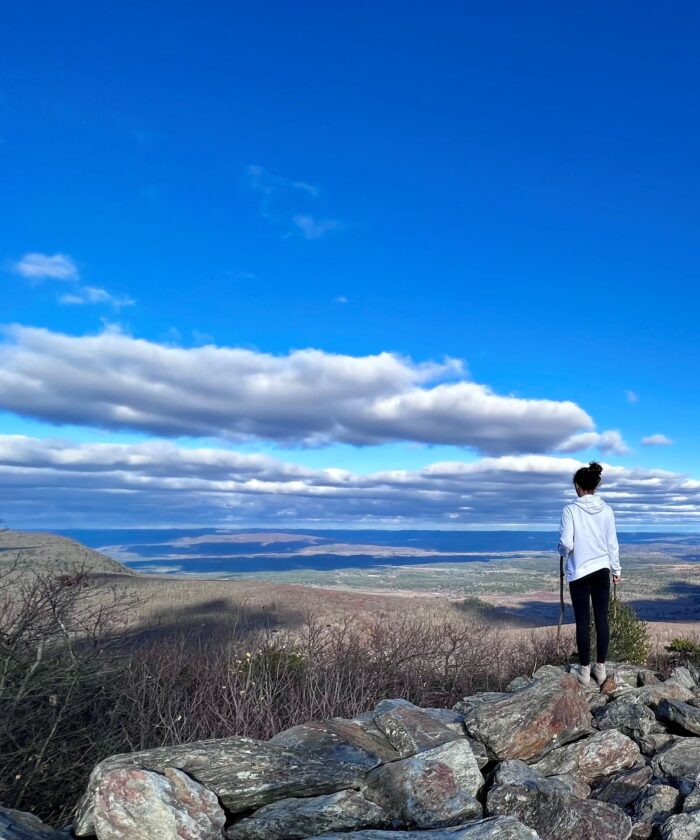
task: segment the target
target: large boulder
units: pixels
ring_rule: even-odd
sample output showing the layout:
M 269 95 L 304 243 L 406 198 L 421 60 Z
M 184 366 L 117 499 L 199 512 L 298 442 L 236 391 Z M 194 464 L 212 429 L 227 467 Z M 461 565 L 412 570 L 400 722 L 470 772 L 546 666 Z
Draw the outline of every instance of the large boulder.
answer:
M 594 800 L 583 800 L 573 795 L 567 786 L 557 779 L 543 777 L 535 770 L 521 761 L 505 761 L 494 770 L 493 783 L 487 794 L 486 807 L 489 815 L 511 815 L 536 831 L 541 840 L 560 840 L 566 836 L 588 838 L 595 840 L 627 840 L 631 833 L 631 821 L 619 807 Z
M 636 739 L 636 741 L 643 755 L 651 758 L 657 753 L 667 748 L 672 744 L 680 740 L 682 736 L 666 733 L 652 734 Z
M 544 776 L 551 776 L 569 773 L 580 777 L 589 783 L 599 781 L 622 770 L 634 767 L 643 763 L 639 748 L 631 739 L 615 730 L 598 732 L 591 736 L 556 749 L 532 766 Z
M 463 714 L 465 717 L 473 711 L 479 706 L 492 703 L 506 699 L 510 696 L 510 692 L 480 692 L 466 697 L 459 701 L 454 705 L 453 709 Z M 526 681 L 525 686 L 533 684 L 531 679 Z
M 356 791 L 343 791 L 318 797 L 284 799 L 261 808 L 249 817 L 243 819 L 231 826 L 226 833 L 227 840 L 294 840 L 325 832 L 349 831 L 367 828 L 379 828 L 390 825 L 385 812 L 378 806 Z
M 448 743 L 420 753 L 412 757 L 378 767 L 368 774 L 362 792 L 370 800 L 382 808 L 392 820 L 409 827 L 434 828 L 456 825 L 468 819 L 482 816 L 482 807 L 476 797 L 484 781 L 468 742 L 464 739 Z
M 132 768 L 121 768 L 106 774 L 99 783 L 95 792 L 94 809 L 94 826 L 98 840 L 172 840 L 177 837 L 186 840 L 222 840 L 226 816 L 214 794 L 179 770 L 167 767 L 163 774 Z
M 657 778 L 664 780 L 678 789 L 685 796 L 691 793 L 694 788 L 700 772 L 700 739 L 693 737 L 679 739 L 670 747 L 656 755 L 652 760 L 652 767 Z
M 637 703 L 630 703 L 623 699 L 618 699 L 611 702 L 594 712 L 593 726 L 602 731 L 615 729 L 635 740 L 641 739 L 650 734 L 661 733 L 663 730 L 652 711 L 645 705 Z
M 643 823 L 651 827 L 662 824 L 678 810 L 680 796 L 676 788 L 663 784 L 651 784 L 643 790 L 636 800 L 632 812 L 633 823 Z
M 232 737 L 225 739 L 203 741 L 112 756 L 99 763 L 91 774 L 87 790 L 79 807 L 74 828 L 77 837 L 92 834 L 94 800 L 97 787 L 108 772 L 124 768 L 137 768 L 163 772 L 168 766 L 180 769 L 215 793 L 229 813 L 235 814 L 290 796 L 314 796 L 358 786 L 365 774 L 361 766 L 313 756 L 297 750 L 248 738 Z
M 321 757 L 357 765 L 368 770 L 384 762 L 396 760 L 399 756 L 386 737 L 373 723 L 361 723 L 340 718 L 335 718 L 325 721 L 316 721 L 296 726 L 277 734 L 270 739 L 270 743 L 303 751 Z
M 365 840 L 541 840 L 535 832 L 512 817 L 494 817 L 470 822 L 458 827 L 423 831 L 394 831 L 372 830 L 347 833 L 335 833 L 309 838 L 309 840 Z
M 0 806 L 0 840 L 65 840 L 70 836 L 68 832 L 56 830 L 42 822 L 39 818 L 30 813 L 6 808 Z
M 662 825 L 659 836 L 663 840 L 698 840 L 700 837 L 700 812 L 693 812 L 672 816 Z
M 595 799 L 613 804 L 623 808 L 633 803 L 647 786 L 652 779 L 652 768 L 646 765 L 612 775 L 591 794 Z
M 698 684 L 694 675 L 688 667 L 682 666 L 674 668 L 671 673 L 669 679 L 673 681 L 681 684 L 690 690 L 697 688 Z
M 469 735 L 483 743 L 492 757 L 499 760 L 517 759 L 536 760 L 558 746 L 574 740 L 591 730 L 591 718 L 585 695 L 575 677 L 559 673 L 555 676 L 546 675 L 513 694 L 509 694 L 505 698 L 479 704 L 466 714 L 465 723 Z
M 700 708 L 679 700 L 664 699 L 659 704 L 656 713 L 659 719 L 669 722 L 694 735 L 700 735 Z
M 427 750 L 464 736 L 463 731 L 455 732 L 454 728 L 441 721 L 433 714 L 405 700 L 395 699 L 380 701 L 374 712 L 374 720 L 377 726 L 385 735 L 390 744 L 402 758 L 411 756 L 423 750 Z
M 694 698 L 693 691 L 680 681 L 675 679 L 670 678 L 657 684 L 650 684 L 636 690 L 625 696 L 632 702 L 642 703 L 655 709 L 665 700 L 679 700 L 687 702 Z

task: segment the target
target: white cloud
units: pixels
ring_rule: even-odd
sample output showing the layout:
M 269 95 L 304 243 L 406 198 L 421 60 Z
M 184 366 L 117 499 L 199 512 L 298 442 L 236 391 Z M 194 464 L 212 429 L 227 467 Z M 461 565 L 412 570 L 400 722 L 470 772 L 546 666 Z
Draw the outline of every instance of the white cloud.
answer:
M 77 281 L 79 277 L 78 268 L 70 256 L 59 253 L 51 255 L 33 252 L 26 254 L 19 260 L 12 264 L 12 270 L 17 274 L 28 279 L 35 280 L 52 279 L 66 281 Z
M 319 220 L 315 219 L 312 215 L 302 214 L 294 215 L 291 222 L 300 230 L 305 238 L 311 240 L 316 239 L 333 230 L 337 230 L 340 226 L 339 222 L 331 219 Z
M 500 396 L 484 385 L 466 381 L 463 363 L 449 358 L 439 362 L 418 363 L 388 352 L 359 357 L 328 353 L 315 349 L 297 350 L 281 357 L 236 347 L 175 347 L 137 339 L 111 330 L 95 336 L 69 336 L 40 329 L 15 326 L 7 329 L 5 343 L 0 345 L 0 408 L 58 424 L 71 423 L 114 429 L 133 429 L 165 436 L 215 436 L 232 440 L 267 439 L 283 444 L 323 445 L 337 441 L 366 446 L 396 440 L 471 446 L 488 453 L 541 452 L 556 449 L 580 432 L 594 430 L 590 416 L 574 402 Z
M 663 434 L 655 434 L 650 436 L 644 437 L 641 442 L 644 445 L 648 446 L 671 445 L 673 441 L 670 438 Z
M 631 450 L 618 430 L 609 430 L 601 433 L 593 432 L 580 433 L 573 435 L 557 447 L 557 451 L 567 453 L 589 448 L 597 448 L 603 453 L 622 455 L 629 454 Z
M 73 292 L 61 295 L 59 301 L 64 304 L 69 305 L 102 304 L 107 304 L 117 309 L 127 306 L 134 305 L 134 301 L 130 298 L 125 296 L 119 297 L 114 296 L 104 289 L 98 287 L 80 286 Z
M 636 392 L 632 390 L 626 390 L 626 398 L 628 402 L 633 404 L 638 402 L 639 398 Z
M 388 470 L 364 475 L 340 469 L 315 469 L 264 456 L 210 448 L 190 449 L 157 440 L 134 444 L 74 443 L 17 436 L 0 436 L 0 491 L 3 497 L 3 516 L 9 524 L 63 525 L 211 524 L 287 526 L 291 524 L 344 524 L 368 526 L 426 524 L 449 526 L 541 525 L 555 530 L 562 505 L 571 498 L 571 477 L 580 464 L 576 459 L 548 456 L 506 456 L 466 462 L 438 462 L 419 470 Z M 674 472 L 605 466 L 601 493 L 614 507 L 620 525 L 688 524 L 700 522 L 700 482 Z

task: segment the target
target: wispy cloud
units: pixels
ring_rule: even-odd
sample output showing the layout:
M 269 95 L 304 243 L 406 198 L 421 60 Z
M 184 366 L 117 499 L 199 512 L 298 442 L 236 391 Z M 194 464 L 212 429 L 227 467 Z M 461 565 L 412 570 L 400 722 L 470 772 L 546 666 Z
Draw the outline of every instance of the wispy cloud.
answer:
M 70 256 L 60 253 L 51 255 L 35 252 L 25 253 L 21 259 L 11 263 L 11 269 L 14 273 L 27 279 L 38 281 L 48 279 L 66 281 L 76 281 L 80 278 L 78 268 Z
M 626 390 L 626 398 L 629 403 L 633 404 L 638 402 L 639 398 L 636 392 L 632 390 Z
M 311 240 L 318 239 L 326 233 L 339 228 L 340 224 L 337 220 L 327 219 L 316 219 L 311 215 L 299 214 L 292 217 L 292 222 L 302 233 L 305 238 Z
M 245 170 L 251 190 L 260 197 L 260 215 L 269 222 L 287 231 L 285 235 L 290 235 L 290 231 L 299 233 L 307 240 L 318 239 L 330 231 L 339 229 L 342 225 L 337 219 L 327 218 L 319 219 L 316 204 L 322 193 L 320 187 L 305 181 L 295 180 L 276 175 L 258 165 L 251 165 Z
M 134 305 L 134 300 L 125 296 L 115 296 L 104 289 L 98 287 L 80 286 L 73 292 L 64 294 L 60 296 L 59 301 L 66 305 L 106 304 L 111 306 L 116 309 Z
M 45 280 L 56 280 L 70 284 L 70 291 L 63 292 L 57 297 L 60 303 L 66 305 L 108 305 L 115 309 L 133 305 L 135 301 L 127 296 L 115 296 L 102 287 L 82 285 L 79 270 L 74 260 L 66 254 L 58 253 L 50 255 L 31 251 L 18 260 L 10 263 L 10 271 L 33 282 L 41 282 Z
M 674 442 L 670 438 L 663 434 L 653 434 L 642 439 L 642 444 L 646 446 L 661 446 L 670 445 Z

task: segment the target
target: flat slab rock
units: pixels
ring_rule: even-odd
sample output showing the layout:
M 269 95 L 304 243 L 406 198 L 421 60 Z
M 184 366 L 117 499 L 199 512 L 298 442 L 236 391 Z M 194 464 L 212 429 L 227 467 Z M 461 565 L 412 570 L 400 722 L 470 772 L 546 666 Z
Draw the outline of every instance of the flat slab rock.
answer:
M 340 718 L 334 718 L 326 721 L 315 721 L 296 726 L 277 734 L 270 739 L 269 743 L 292 748 L 324 758 L 355 764 L 368 770 L 384 762 L 396 760 L 399 756 L 384 734 L 373 722 L 361 723 Z
M 468 742 L 461 739 L 422 752 L 412 757 L 378 767 L 369 773 L 362 791 L 365 797 L 380 806 L 393 822 L 410 827 L 436 828 L 459 824 L 471 818 L 483 816 L 482 806 L 476 797 L 485 782 Z
M 582 800 L 572 794 L 569 788 L 558 779 L 543 777 L 531 767 L 520 761 L 507 761 L 498 766 L 494 772 L 493 783 L 487 794 L 486 805 L 488 815 L 512 815 L 535 831 L 542 840 L 560 840 L 567 837 L 586 838 L 598 840 L 626 840 L 631 836 L 632 824 L 630 818 L 617 806 L 594 800 Z
M 94 805 L 94 825 L 98 840 L 172 840 L 176 838 L 183 840 L 221 840 L 226 818 L 215 794 L 179 770 L 167 767 L 163 774 L 132 768 L 125 768 L 112 771 L 103 777 L 96 789 Z
M 548 674 L 506 698 L 480 704 L 466 714 L 465 725 L 470 736 L 482 742 L 491 756 L 499 760 L 519 759 L 536 760 L 559 745 L 568 743 L 591 731 L 591 718 L 586 697 L 575 677 L 554 671 L 555 676 Z
M 337 793 L 318 797 L 284 799 L 261 808 L 252 815 L 231 826 L 226 832 L 227 840 L 300 840 L 319 833 L 356 830 L 366 828 L 381 828 L 390 825 L 384 810 L 357 791 L 342 791 Z
M 33 814 L 0 806 L 0 840 L 66 840 L 71 836 L 67 831 L 57 830 L 45 824 Z
M 344 833 L 325 834 L 308 840 L 346 840 L 350 838 L 357 840 L 540 840 L 536 832 L 511 817 L 496 817 L 470 822 L 461 826 L 451 828 L 423 831 L 392 831 L 374 830 Z
M 615 730 L 603 731 L 562 747 L 551 752 L 532 766 L 545 777 L 569 773 L 578 776 L 588 782 L 594 782 L 621 771 L 644 763 L 639 748 L 633 740 Z
M 454 740 L 464 736 L 463 729 L 456 733 L 454 728 L 444 723 L 433 714 L 403 699 L 382 700 L 374 710 L 374 721 L 379 729 L 383 732 L 389 742 L 402 758 L 408 757 L 420 752 Z
M 112 756 L 99 763 L 91 774 L 87 790 L 79 807 L 74 828 L 77 837 L 92 834 L 95 790 L 106 774 L 114 770 L 133 767 L 162 772 L 168 767 L 178 768 L 214 792 L 232 815 L 290 796 L 314 796 L 358 786 L 364 777 L 364 769 L 355 765 L 317 757 L 290 748 L 242 737 L 224 738 Z

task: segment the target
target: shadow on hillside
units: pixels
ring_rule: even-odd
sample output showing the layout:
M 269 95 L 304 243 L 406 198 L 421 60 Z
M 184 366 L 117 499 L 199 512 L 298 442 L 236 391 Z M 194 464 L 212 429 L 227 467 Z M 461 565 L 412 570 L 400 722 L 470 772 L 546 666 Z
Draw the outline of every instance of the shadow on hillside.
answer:
M 689 583 L 685 581 L 675 581 L 668 584 L 666 588 L 671 597 L 670 599 L 628 598 L 622 588 L 619 593 L 621 600 L 633 607 L 640 618 L 646 621 L 682 622 L 691 621 L 700 621 L 700 585 Z M 545 601 L 533 600 L 514 606 L 493 606 L 490 611 L 492 620 L 506 621 L 524 626 L 537 626 L 554 625 L 558 623 L 560 606 L 558 601 Z M 565 612 L 564 623 L 570 623 L 575 620 L 567 591 L 565 598 Z
M 147 620 L 134 629 L 141 640 L 157 641 L 179 638 L 196 644 L 231 638 L 234 634 L 239 637 L 274 630 L 293 629 L 303 624 L 304 616 L 293 608 L 273 602 L 267 604 L 253 605 L 237 602 L 231 598 L 218 598 L 192 604 L 155 610 L 149 615 Z

